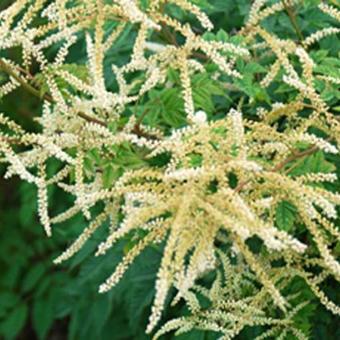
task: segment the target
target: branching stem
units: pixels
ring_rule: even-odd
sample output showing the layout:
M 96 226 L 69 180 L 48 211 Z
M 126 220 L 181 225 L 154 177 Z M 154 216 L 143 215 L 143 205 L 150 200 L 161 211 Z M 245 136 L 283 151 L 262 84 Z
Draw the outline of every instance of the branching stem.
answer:
M 14 71 L 12 66 L 5 62 L 4 60 L 0 59 L 0 70 L 6 73 L 11 77 L 15 79 L 24 89 L 36 97 L 47 101 L 54 104 L 54 99 L 48 94 L 41 95 L 41 92 L 30 84 L 28 82 L 25 78 L 20 76 L 18 72 Z M 91 117 L 83 112 L 76 112 L 80 117 L 89 122 L 95 123 L 102 126 L 108 126 L 105 122 L 93 117 Z M 146 136 L 146 134 L 141 132 L 139 127 L 140 121 L 132 131 L 138 135 Z M 30 78 L 34 78 L 31 75 Z
M 301 43 L 303 42 L 304 38 L 304 37 L 298 25 L 296 18 L 296 16 L 290 4 L 288 4 L 286 0 L 282 0 L 283 5 L 288 15 L 294 29 Z
M 278 172 L 284 168 L 285 166 L 291 162 L 299 159 L 306 156 L 311 155 L 318 151 L 320 149 L 316 146 L 314 145 L 309 148 L 305 150 L 298 153 L 296 153 L 288 157 L 270 170 L 268 171 L 274 172 Z M 251 181 L 247 180 L 249 181 L 244 181 L 239 183 L 237 187 L 235 188 L 235 192 L 239 192 L 243 189 L 245 185 L 246 185 Z

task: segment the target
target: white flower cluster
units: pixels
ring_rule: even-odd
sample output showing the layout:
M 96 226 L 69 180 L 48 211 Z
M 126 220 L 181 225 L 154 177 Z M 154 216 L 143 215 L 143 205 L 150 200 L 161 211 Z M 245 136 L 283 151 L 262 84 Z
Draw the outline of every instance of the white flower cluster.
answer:
M 199 177 L 205 174 L 206 172 L 206 170 L 202 168 L 190 168 L 188 169 L 180 169 L 169 172 L 165 175 L 165 179 L 173 180 L 184 181 L 190 179 L 192 179 L 191 180 Z
M 156 284 L 156 295 L 147 330 L 151 332 L 159 320 L 170 289 L 174 286 L 178 292 L 174 302 L 182 298 L 189 301 L 190 311 L 200 310 L 193 289 L 198 278 L 228 260 L 216 256 L 218 243 L 235 250 L 235 261 L 244 260 L 248 269 L 264 288 L 262 295 L 268 295 L 284 312 L 287 304 L 276 281 L 284 270 L 272 268 L 272 260 L 278 258 L 286 260 L 292 268 L 295 261 L 299 265 L 294 269 L 287 267 L 288 273 L 301 271 L 300 262 L 310 266 L 305 244 L 298 239 L 300 224 L 314 241 L 317 255 L 312 260 L 328 275 L 340 276 L 339 266 L 328 245 L 340 236 L 335 224 L 340 197 L 322 186 L 322 182 L 337 182 L 336 174 L 319 172 L 296 175 L 303 160 L 318 151 L 337 155 L 340 125 L 315 85 L 318 78 L 332 86 L 340 81 L 336 77 L 317 75 L 316 63 L 308 52 L 308 47 L 327 35 L 339 33 L 339 28 L 328 27 L 318 31 L 299 43 L 279 38 L 262 26 L 261 21 L 278 11 L 290 9 L 297 0 L 274 2 L 255 0 L 252 5 L 248 21 L 241 31 L 242 43 L 213 41 L 166 11 L 170 5 L 193 14 L 201 25 L 200 31 L 211 30 L 213 25 L 197 3 L 186 0 L 151 1 L 143 6 L 133 0 L 68 2 L 58 1 L 35 1 L 29 7 L 26 0 L 19 0 L 0 13 L 0 49 L 17 48 L 23 51 L 21 66 L 2 58 L 0 63 L 8 81 L 0 87 L 0 94 L 4 95 L 21 85 L 44 101 L 42 115 L 35 120 L 43 126 L 40 132 L 28 133 L 0 113 L 0 144 L 1 162 L 7 162 L 6 178 L 16 175 L 38 187 L 38 215 L 49 237 L 54 225 L 82 213 L 89 221 L 89 225 L 54 263 L 61 263 L 77 253 L 98 228 L 109 221 L 108 236 L 99 243 L 95 256 L 104 255 L 119 239 L 132 237 L 134 244 L 114 271 L 100 287 L 99 292 L 107 292 L 119 281 L 135 258 L 150 244 L 165 242 Z M 232 98 L 239 101 L 227 112 L 220 113 L 200 110 L 192 82 L 197 73 L 205 73 L 210 67 L 216 69 L 209 76 L 225 85 L 225 91 L 232 90 Z M 261 64 L 263 59 L 271 60 L 264 78 L 257 74 L 252 79 L 253 85 L 267 87 L 274 82 L 283 82 L 291 86 L 289 100 L 284 101 L 286 94 L 272 96 L 271 88 L 262 89 L 268 98 L 260 101 L 243 89 L 239 65 L 255 60 Z M 179 128 L 170 128 L 163 117 L 149 115 L 154 105 L 158 105 L 157 90 L 175 88 L 183 98 L 186 124 Z M 50 216 L 48 205 L 48 188 L 55 185 L 74 198 L 73 206 L 56 216 Z M 66 62 L 69 48 L 82 34 L 86 43 L 86 65 L 71 65 Z M 131 28 L 135 31 L 124 47 L 130 54 L 120 63 L 108 65 L 111 48 Z M 289 231 L 282 230 L 279 221 L 282 205 L 286 200 L 291 206 L 296 220 Z M 266 256 L 255 254 L 246 241 L 255 236 L 263 241 Z M 61 166 L 51 177 L 45 166 L 55 158 Z M 339 13 L 333 7 L 321 4 L 320 9 L 337 19 Z M 217 297 L 221 287 L 218 277 L 213 286 L 212 296 Z M 39 67 L 39 76 L 30 73 L 33 60 Z M 320 130 L 329 138 L 318 137 L 312 133 L 314 127 Z M 113 30 L 107 30 L 107 22 L 114 20 L 117 24 Z M 53 46 L 57 47 L 54 58 L 46 58 Z M 41 84 L 49 90 L 41 95 L 38 88 Z M 221 321 L 224 315 L 217 311 L 215 316 Z M 97 216 L 95 207 L 103 210 Z M 301 151 L 300 144 L 309 144 Z
M 193 122 L 198 125 L 203 124 L 207 122 L 207 115 L 204 111 L 200 110 L 195 113 L 193 118 Z
M 325 13 L 329 15 L 338 21 L 340 21 L 340 11 L 334 7 L 330 5 L 323 3 L 322 2 L 319 6 L 320 9 Z
M 312 144 L 317 146 L 322 150 L 327 153 L 338 154 L 339 152 L 337 147 L 324 140 L 323 138 L 320 138 L 314 135 L 305 133 L 299 136 L 297 136 L 297 140 L 298 140 Z
M 311 35 L 305 39 L 304 44 L 306 46 L 310 46 L 324 38 L 330 35 L 336 34 L 340 33 L 340 29 L 338 28 L 332 27 L 328 27 L 330 28 L 326 28 L 319 30 Z

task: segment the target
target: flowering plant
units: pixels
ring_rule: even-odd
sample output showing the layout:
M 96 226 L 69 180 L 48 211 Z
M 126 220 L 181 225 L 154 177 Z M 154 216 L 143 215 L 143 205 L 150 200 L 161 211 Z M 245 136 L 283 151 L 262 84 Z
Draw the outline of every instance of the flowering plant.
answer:
M 292 335 L 300 339 L 308 337 L 293 318 L 306 305 L 289 286 L 297 278 L 302 278 L 329 311 L 339 315 L 339 308 L 319 287 L 329 276 L 338 281 L 340 277 L 340 265 L 336 258 L 339 246 L 337 207 L 340 203 L 338 176 L 340 131 L 337 101 L 339 97 L 339 60 L 330 54 L 340 52 L 322 49 L 322 40 L 339 34 L 340 11 L 333 5 L 320 2 L 254 0 L 251 6 L 245 24 L 230 34 L 218 29 L 206 14 L 214 12 L 214 6 L 202 1 L 174 0 L 132 1 L 18 0 L 0 13 L 0 95 L 5 96 L 20 86 L 41 99 L 41 114 L 35 118 L 40 127 L 38 132 L 26 131 L 6 114 L 0 114 L 0 154 L 7 167 L 6 178 L 16 175 L 36 186 L 38 191 L 38 215 L 48 237 L 53 235 L 54 224 L 65 223 L 77 214 L 83 214 L 90 223 L 73 243 L 54 261 L 58 264 L 72 257 L 99 228 L 106 228 L 106 238 L 99 243 L 95 256 L 108 252 L 118 240 L 124 239 L 127 245 L 123 259 L 99 289 L 102 294 L 116 285 L 135 258 L 147 247 L 158 247 L 163 254 L 155 284 L 156 293 L 147 328 L 149 334 L 159 324 L 168 295 L 174 304 L 184 299 L 191 314 L 167 322 L 154 337 L 177 328 L 179 334 L 197 328 L 217 332 L 225 339 L 233 338 L 247 326 L 266 325 L 268 329 L 258 338 Z M 51 217 L 49 206 L 48 189 L 56 186 L 75 198 L 68 210 Z M 324 22 L 314 32 L 298 27 L 297 10 L 321 12 Z M 274 23 L 285 17 L 293 29 L 292 37 L 283 36 Z M 68 52 L 84 41 L 86 48 L 81 59 L 74 61 L 68 59 Z M 9 53 L 14 49 L 21 50 L 21 61 L 12 60 Z M 212 273 L 216 276 L 208 285 L 204 280 Z

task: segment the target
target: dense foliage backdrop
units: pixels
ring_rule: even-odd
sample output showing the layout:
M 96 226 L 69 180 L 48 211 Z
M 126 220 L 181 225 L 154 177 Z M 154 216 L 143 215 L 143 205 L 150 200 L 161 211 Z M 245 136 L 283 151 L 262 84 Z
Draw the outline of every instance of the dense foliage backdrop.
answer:
M 151 339 L 145 332 L 154 295 L 154 284 L 162 250 L 153 246 L 138 257 L 117 287 L 106 294 L 98 294 L 98 287 L 118 262 L 128 246 L 122 241 L 104 257 L 96 258 L 88 255 L 93 253 L 101 236 L 101 230 L 90 240 L 78 254 L 65 265 L 55 266 L 52 262 L 68 244 L 67 240 L 72 240 L 84 229 L 85 221 L 81 216 L 74 217 L 71 223 L 55 227 L 53 238 L 46 238 L 38 219 L 35 186 L 20 181 L 15 177 L 8 180 L 2 179 L 5 169 L 0 166 L 0 338 L 31 340 L 38 339 L 125 340 L 136 340 Z M 196 0 L 198 4 L 205 9 L 218 29 L 211 34 L 225 40 L 244 25 L 252 0 Z M 298 281 L 294 283 L 303 294 L 312 300 L 298 316 L 296 320 L 304 330 L 309 330 L 310 339 L 340 339 L 339 319 L 332 315 L 314 298 L 306 285 Z M 21 88 L 0 100 L 0 109 L 32 132 L 37 128 L 32 118 L 40 113 L 40 100 L 32 96 Z M 229 98 L 214 80 L 196 77 L 193 85 L 196 92 L 196 104 L 211 116 L 226 113 L 237 98 Z M 162 117 L 158 112 L 160 105 L 154 105 L 149 108 L 151 112 L 147 119 L 161 119 L 164 125 L 178 127 L 183 119 L 182 104 L 175 90 L 166 89 L 153 94 L 161 100 Z M 339 74 L 339 63 L 340 40 L 335 34 L 325 38 L 315 46 L 315 56 L 321 60 L 320 72 Z M 324 21 L 324 15 L 315 10 L 319 0 L 301 1 L 297 17 L 299 28 L 307 35 L 320 28 L 317 23 Z M 267 25 L 284 37 L 296 39 L 296 33 L 287 13 L 282 13 L 274 20 L 269 20 Z M 253 74 L 264 72 L 260 65 L 253 64 L 253 70 L 248 70 L 251 76 L 238 85 L 257 101 L 266 101 L 266 92 L 252 84 Z M 118 42 L 110 57 L 116 61 L 128 59 L 126 47 L 135 37 L 136 33 L 132 28 Z M 48 193 L 54 202 L 52 216 L 65 210 L 70 200 L 61 190 L 55 189 Z M 217 340 L 216 333 L 194 331 L 178 336 L 178 340 Z M 314 167 L 330 164 L 340 170 L 340 161 L 331 156 L 326 160 L 319 155 L 319 159 L 309 157 L 305 166 Z M 325 281 L 323 288 L 329 298 L 339 302 L 339 289 L 332 279 Z M 84 39 L 71 48 L 69 59 L 79 62 L 86 50 Z M 334 104 L 340 100 L 338 88 L 329 86 L 322 91 L 322 96 Z M 175 307 L 166 309 L 164 320 L 187 313 L 186 307 L 181 303 Z M 237 339 L 254 339 L 261 328 L 243 330 Z M 278 91 L 283 97 L 288 90 L 284 85 Z M 11 1 L 1 0 L 0 10 L 8 5 Z M 127 162 L 128 155 L 123 153 L 121 163 Z M 13 49 L 11 59 L 19 58 Z M 339 189 L 339 182 L 335 182 L 333 190 Z M 337 0 L 325 1 L 336 6 Z M 171 333 L 163 338 L 170 339 L 174 337 Z

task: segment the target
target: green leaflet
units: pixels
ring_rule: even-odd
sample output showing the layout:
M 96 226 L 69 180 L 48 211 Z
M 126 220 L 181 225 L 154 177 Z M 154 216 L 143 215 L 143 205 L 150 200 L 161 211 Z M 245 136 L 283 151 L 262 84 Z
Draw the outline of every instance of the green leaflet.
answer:
M 6 319 L 0 322 L 0 330 L 6 340 L 8 340 L 15 339 L 25 324 L 27 319 L 28 313 L 28 306 L 23 303 L 18 304 L 20 305 L 15 306 L 11 312 L 8 315 Z
M 323 151 L 319 151 L 302 159 L 302 161 L 298 161 L 296 166 L 289 172 L 289 175 L 293 176 L 297 176 L 302 175 L 308 173 L 317 173 L 321 172 L 326 173 L 334 172 L 335 170 L 335 166 L 331 163 L 326 160 Z
M 49 296 L 47 299 L 37 299 L 33 304 L 33 314 L 32 316 L 33 326 L 40 340 L 46 339 L 47 334 L 51 327 L 53 323 L 55 317 L 54 306 L 53 302 Z
M 280 229 L 288 232 L 292 230 L 293 229 L 295 220 L 296 220 L 297 212 L 296 208 L 290 203 L 287 201 L 283 201 L 278 204 L 278 205 L 276 209 L 275 218 L 276 223 L 279 228 Z
M 22 285 L 23 292 L 26 292 L 32 289 L 39 281 L 43 276 L 45 274 L 46 268 L 44 264 L 42 263 L 37 263 L 36 265 L 32 267 L 32 268 L 25 276 L 23 282 L 23 287 Z

